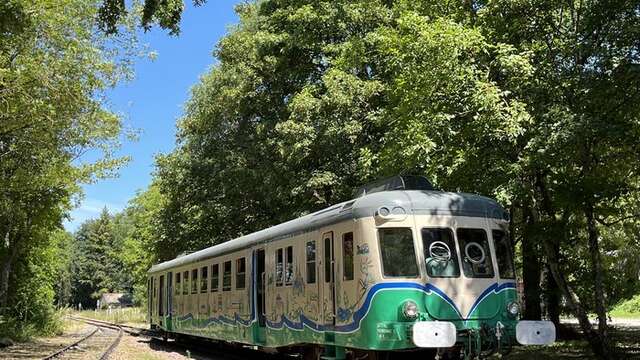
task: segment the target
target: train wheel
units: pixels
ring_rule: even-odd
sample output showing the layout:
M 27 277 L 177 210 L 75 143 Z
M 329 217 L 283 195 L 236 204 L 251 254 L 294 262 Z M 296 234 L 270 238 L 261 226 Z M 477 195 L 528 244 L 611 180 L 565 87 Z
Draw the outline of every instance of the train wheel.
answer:
M 308 345 L 303 348 L 302 355 L 303 360 L 319 360 L 321 355 L 321 349 L 319 346 L 315 345 Z
M 355 360 L 391 360 L 390 353 L 385 351 L 363 350 L 354 350 L 352 359 Z

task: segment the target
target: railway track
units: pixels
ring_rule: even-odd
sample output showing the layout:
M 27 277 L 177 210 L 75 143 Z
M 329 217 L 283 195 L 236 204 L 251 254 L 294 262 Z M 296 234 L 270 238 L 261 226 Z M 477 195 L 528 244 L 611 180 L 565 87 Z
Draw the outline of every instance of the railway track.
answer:
M 109 323 L 102 324 L 96 321 L 71 317 L 74 320 L 84 322 L 96 328 L 91 332 L 69 345 L 43 358 L 43 360 L 56 359 L 82 359 L 95 358 L 101 360 L 107 360 L 119 344 L 124 332 L 123 328 L 118 325 Z

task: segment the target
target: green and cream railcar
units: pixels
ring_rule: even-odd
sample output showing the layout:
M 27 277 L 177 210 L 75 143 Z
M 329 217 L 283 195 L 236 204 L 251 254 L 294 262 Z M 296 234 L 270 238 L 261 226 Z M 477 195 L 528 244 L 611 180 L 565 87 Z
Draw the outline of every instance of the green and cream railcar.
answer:
M 518 307 L 511 246 L 506 229 L 508 224 L 506 212 L 494 201 L 480 196 L 427 190 L 407 190 L 405 185 L 401 190 L 369 192 L 358 198 L 294 220 L 153 266 L 149 272 L 149 311 L 151 326 L 169 335 L 182 334 L 273 348 L 279 347 L 320 345 L 326 349 L 325 355 L 340 358 L 347 350 L 364 351 L 394 351 L 424 348 L 454 349 L 467 357 L 508 349 L 516 340 L 523 344 L 546 344 L 555 340 L 555 330 L 550 322 L 518 321 Z

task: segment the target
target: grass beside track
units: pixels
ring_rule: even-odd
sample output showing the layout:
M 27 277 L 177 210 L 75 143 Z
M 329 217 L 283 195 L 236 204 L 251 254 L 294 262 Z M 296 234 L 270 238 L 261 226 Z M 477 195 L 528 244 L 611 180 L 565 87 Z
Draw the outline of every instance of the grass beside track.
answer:
M 146 312 L 143 308 L 133 307 L 129 308 L 106 310 L 100 310 L 96 311 L 92 310 L 78 311 L 73 311 L 69 312 L 69 315 L 77 316 L 110 322 L 118 324 L 141 325 L 146 324 Z

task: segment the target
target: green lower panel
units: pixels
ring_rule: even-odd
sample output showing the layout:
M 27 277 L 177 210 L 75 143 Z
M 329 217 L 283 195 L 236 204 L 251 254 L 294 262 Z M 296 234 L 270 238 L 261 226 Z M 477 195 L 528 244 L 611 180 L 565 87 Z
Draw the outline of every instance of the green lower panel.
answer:
M 249 319 L 220 317 L 216 318 L 196 319 L 191 314 L 181 317 L 167 318 L 166 324 L 176 332 L 215 339 L 271 347 L 277 347 L 305 343 L 326 344 L 326 333 L 334 333 L 335 345 L 354 348 L 381 350 L 397 350 L 415 347 L 411 339 L 413 321 L 404 320 L 402 312 L 402 304 L 408 300 L 414 301 L 418 306 L 421 321 L 443 320 L 453 322 L 459 331 L 483 327 L 494 328 L 499 320 L 505 326 L 506 331 L 512 332 L 517 322 L 506 315 L 506 304 L 516 299 L 516 292 L 513 286 L 492 286 L 476 301 L 469 314 L 463 316 L 450 299 L 437 289 L 410 283 L 403 287 L 394 282 L 392 287 L 378 286 L 383 284 L 378 284 L 370 289 L 362 307 L 354 312 L 337 309 L 341 322 L 335 327 L 318 324 L 301 314 L 298 319 L 268 319 L 266 328 L 258 328 L 257 322 Z

